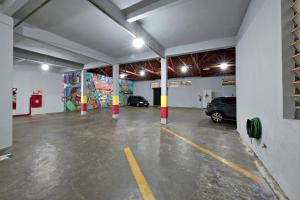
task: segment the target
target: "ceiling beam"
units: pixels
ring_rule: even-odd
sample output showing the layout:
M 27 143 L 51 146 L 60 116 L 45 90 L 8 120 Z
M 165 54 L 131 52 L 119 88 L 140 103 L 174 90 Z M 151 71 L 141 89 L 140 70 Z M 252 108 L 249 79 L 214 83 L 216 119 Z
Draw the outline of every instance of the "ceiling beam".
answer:
M 107 67 L 108 64 L 107 63 L 99 62 L 91 62 L 93 63 L 89 63 L 85 64 L 83 69 L 86 70 L 94 69 L 99 68 Z
M 183 2 L 187 2 L 187 0 L 155 0 L 153 1 L 142 1 L 122 11 L 127 14 L 126 15 L 127 21 L 131 23 L 132 22 L 137 21 L 141 19 L 145 18 L 150 15 L 156 12 L 166 8 Z
M 40 63 L 45 63 L 60 67 L 67 67 L 75 70 L 79 70 L 83 69 L 83 65 L 79 63 L 74 62 L 50 56 L 29 51 L 17 48 L 14 48 L 13 55 L 14 53 L 14 58 L 16 58 L 23 59 Z
M 29 12 L 25 14 L 25 16 L 20 19 L 14 26 L 14 28 L 16 28 L 32 16 L 42 8 L 48 4 L 51 0 L 44 0 L 42 3 L 36 6 Z
M 149 34 L 144 30 L 140 24 L 135 22 L 131 23 L 127 22 L 126 18 L 122 11 L 110 0 L 86 0 L 88 1 L 98 9 L 118 24 L 125 30 L 134 38 L 136 37 L 140 37 L 144 39 L 145 41 L 145 45 L 161 57 L 165 58 L 165 50 L 163 46 L 158 42 Z
M 86 56 L 105 63 L 109 64 L 113 64 L 115 63 L 115 59 L 103 53 L 82 45 L 50 32 L 40 29 L 32 27 L 22 25 L 14 30 L 15 32 L 16 33 L 29 38 L 49 44 L 53 46 L 67 50 L 76 53 Z
M 31 0 L 5 0 L 3 4 L 2 2 L 0 9 L 0 12 L 5 14 L 9 16 L 11 16 L 19 10 L 29 2 Z

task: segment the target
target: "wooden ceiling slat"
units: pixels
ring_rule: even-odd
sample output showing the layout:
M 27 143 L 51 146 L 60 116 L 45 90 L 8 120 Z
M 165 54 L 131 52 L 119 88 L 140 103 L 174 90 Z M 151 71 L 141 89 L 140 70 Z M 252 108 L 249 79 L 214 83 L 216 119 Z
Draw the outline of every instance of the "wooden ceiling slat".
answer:
M 228 49 L 224 49 L 205 52 L 196 53 L 183 55 L 179 55 L 168 58 L 168 73 L 170 78 L 183 77 L 195 77 L 199 76 L 203 77 L 208 76 L 217 76 L 229 74 L 235 74 L 235 64 L 236 60 L 235 55 L 235 48 L 230 48 Z M 153 59 L 134 63 L 120 64 L 120 72 L 128 74 L 126 79 L 135 80 L 152 80 L 160 78 L 160 59 Z M 99 69 L 87 70 L 90 72 L 104 75 L 112 77 L 112 66 L 107 66 Z M 188 73 L 184 74 L 180 72 L 180 67 L 185 64 L 191 68 Z M 223 62 L 226 62 L 230 64 L 228 69 L 224 71 L 217 66 Z M 140 77 L 138 71 L 143 68 L 148 72 L 145 77 Z M 202 70 L 207 67 L 210 67 L 210 70 Z

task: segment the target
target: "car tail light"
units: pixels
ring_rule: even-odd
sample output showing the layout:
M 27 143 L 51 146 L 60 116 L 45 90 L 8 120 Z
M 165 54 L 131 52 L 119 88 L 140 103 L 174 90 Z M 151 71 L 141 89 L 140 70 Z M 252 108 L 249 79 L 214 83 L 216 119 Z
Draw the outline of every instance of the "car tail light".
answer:
M 212 107 L 212 103 L 208 103 L 207 105 L 207 109 L 208 108 Z

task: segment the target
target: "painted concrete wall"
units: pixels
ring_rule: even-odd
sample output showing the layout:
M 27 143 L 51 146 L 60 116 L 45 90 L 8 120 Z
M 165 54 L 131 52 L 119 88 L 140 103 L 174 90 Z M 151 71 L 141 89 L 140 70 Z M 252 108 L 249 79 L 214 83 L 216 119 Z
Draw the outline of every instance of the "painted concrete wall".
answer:
M 228 76 L 224 77 L 216 77 L 198 78 L 170 79 L 168 80 L 174 81 L 178 80 L 179 81 L 192 81 L 192 87 L 169 88 L 168 92 L 169 98 L 169 107 L 193 107 L 200 108 L 203 106 L 199 100 L 199 95 L 203 96 L 203 89 L 211 89 L 213 92 L 213 97 L 226 96 L 230 96 L 235 95 L 235 86 L 222 86 L 222 81 L 224 78 L 232 80 L 235 76 Z M 159 82 L 159 80 L 154 81 L 136 81 L 134 87 L 134 95 L 138 95 L 144 97 L 149 101 L 150 105 L 153 105 L 153 91 L 150 87 L 150 82 Z
M 300 179 L 300 161 L 299 157 L 300 153 L 300 121 L 283 119 L 283 100 L 282 77 L 282 61 L 281 6 L 281 0 L 252 0 L 249 7 L 247 14 L 238 35 L 237 48 L 237 70 L 236 74 L 237 82 L 237 108 L 238 130 L 243 140 L 251 147 L 283 189 L 290 199 L 295 200 L 300 199 L 299 181 Z M 263 125 L 263 132 L 262 139 L 251 143 L 246 132 L 246 120 L 256 116 L 260 117 Z M 263 144 L 267 145 L 266 149 L 261 148 Z
M 43 104 L 41 108 L 32 108 L 32 114 L 39 114 L 60 112 L 64 112 L 64 105 L 61 99 L 64 90 L 63 79 L 62 73 L 56 72 L 52 70 L 46 71 L 42 71 L 39 64 L 28 62 L 23 62 L 18 64 L 14 64 L 13 75 L 13 87 L 17 89 L 17 109 L 12 113 L 17 114 L 24 114 L 28 113 L 29 109 L 29 99 L 32 93 L 32 89 L 41 89 L 43 93 Z
M 11 115 L 12 111 L 12 83 L 13 49 L 13 22 L 12 18 L 5 16 L 0 13 L 0 66 L 1 70 L 0 77 L 0 89 L 1 93 L 0 94 L 1 98 L 0 103 L 0 149 L 6 148 L 12 145 L 12 119 Z

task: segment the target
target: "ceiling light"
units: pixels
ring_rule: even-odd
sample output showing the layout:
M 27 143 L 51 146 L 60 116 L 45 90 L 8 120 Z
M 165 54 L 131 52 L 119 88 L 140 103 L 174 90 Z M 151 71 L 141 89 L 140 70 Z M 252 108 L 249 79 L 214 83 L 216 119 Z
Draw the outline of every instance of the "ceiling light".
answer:
M 228 63 L 222 63 L 219 65 L 222 70 L 226 70 L 228 67 L 229 66 Z
M 138 49 L 142 48 L 143 47 L 145 43 L 143 38 L 135 38 L 133 41 L 133 46 Z
M 139 72 L 140 76 L 145 76 L 145 70 L 142 70 Z
M 211 69 L 208 67 L 202 69 L 205 71 L 209 71 Z
M 120 73 L 120 78 L 123 79 L 128 75 L 123 73 L 121 75 Z
M 182 66 L 181 68 L 181 72 L 184 73 L 186 73 L 188 71 L 188 67 L 186 66 Z
M 48 67 L 50 66 L 46 64 L 42 64 L 41 67 L 42 70 L 44 71 L 48 71 L 50 67 Z

